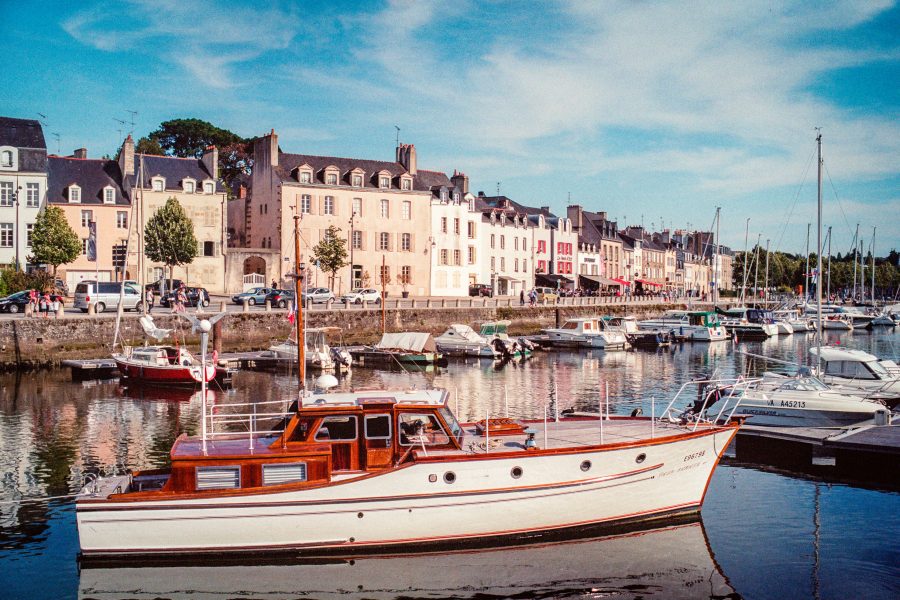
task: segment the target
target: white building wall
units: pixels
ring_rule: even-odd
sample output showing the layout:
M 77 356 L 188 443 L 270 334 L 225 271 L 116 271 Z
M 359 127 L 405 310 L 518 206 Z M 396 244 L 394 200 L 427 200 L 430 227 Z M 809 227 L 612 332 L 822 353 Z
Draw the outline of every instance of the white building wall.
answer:
M 469 263 L 469 246 L 474 244 L 475 239 L 468 239 L 468 222 L 479 216 L 470 215 L 467 201 L 457 202 L 433 198 L 431 204 L 431 229 L 429 242 L 431 258 L 431 294 L 437 296 L 467 296 L 471 275 L 477 274 L 476 265 Z
M 0 223 L 7 224 L 14 232 L 12 244 L 0 246 L 0 264 L 11 265 L 15 262 L 16 246 L 18 245 L 19 262 L 22 269 L 26 267 L 28 254 L 31 254 L 31 248 L 27 244 L 27 232 L 29 225 L 33 227 L 40 209 L 46 205 L 47 185 L 47 173 L 20 173 L 0 171 L 0 181 L 12 186 L 13 195 L 18 189 L 18 228 L 16 228 L 16 206 L 14 200 L 10 206 L 0 206 Z M 28 184 L 34 184 L 38 185 L 37 206 L 28 206 Z

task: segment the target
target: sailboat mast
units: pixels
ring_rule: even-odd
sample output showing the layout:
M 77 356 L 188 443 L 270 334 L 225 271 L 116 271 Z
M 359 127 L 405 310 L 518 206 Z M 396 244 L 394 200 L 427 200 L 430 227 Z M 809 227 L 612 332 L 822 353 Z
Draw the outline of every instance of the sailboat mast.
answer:
M 714 283 L 713 292 L 713 304 L 716 305 L 719 297 L 719 288 L 721 284 L 719 280 L 719 259 L 718 255 L 719 243 L 720 215 L 721 207 L 716 207 L 716 230 L 715 243 L 713 249 L 713 279 Z
M 876 227 L 873 227 L 873 235 L 871 249 L 872 256 L 871 265 L 871 293 L 873 307 L 875 304 L 875 241 Z
M 759 295 L 758 292 L 758 279 L 759 253 L 761 238 L 761 234 L 762 233 L 758 234 L 758 239 L 755 250 L 755 259 L 754 288 L 754 292 L 755 300 L 758 300 Z
M 300 260 L 300 246 L 299 227 L 300 215 L 294 214 L 295 271 L 295 305 L 297 313 L 295 322 L 297 337 L 298 359 L 299 394 L 298 407 L 302 406 L 305 389 L 305 339 L 303 333 L 303 313 L 302 290 L 303 269 Z
M 745 305 L 745 298 L 747 278 L 748 249 L 749 229 L 750 217 L 746 219 L 745 238 L 745 246 L 743 258 L 743 274 L 741 294 L 741 306 Z
M 828 255 L 827 278 L 827 296 L 830 300 L 831 296 L 831 244 L 832 228 L 833 227 L 829 226 L 827 235 L 828 239 Z
M 822 171 L 823 164 L 822 157 L 822 137 L 820 131 L 817 136 L 818 171 L 817 180 L 817 269 L 816 292 L 817 305 L 816 328 L 816 334 L 821 348 L 823 330 L 822 325 L 822 288 L 821 283 L 822 255 L 821 251 L 822 245 Z M 821 362 L 820 352 L 817 352 L 817 362 Z
M 804 295 L 804 305 L 808 304 L 809 298 L 809 265 L 810 255 L 809 251 L 810 235 L 811 224 L 808 223 L 807 231 L 806 248 L 806 268 L 805 272 Z
M 857 224 L 856 231 L 854 238 L 852 250 L 853 258 L 852 257 L 854 270 L 853 271 L 853 283 L 852 298 L 856 299 L 857 291 L 857 265 L 858 261 L 856 257 L 857 247 L 858 249 L 859 233 L 859 224 Z
M 859 296 L 860 302 L 865 301 L 865 269 L 864 246 L 864 239 L 860 239 L 859 244 L 859 254 L 860 276 L 860 291 Z
M 770 240 L 767 238 L 766 255 L 765 278 L 765 284 L 764 299 L 767 307 L 769 298 L 769 263 L 770 257 L 769 248 Z

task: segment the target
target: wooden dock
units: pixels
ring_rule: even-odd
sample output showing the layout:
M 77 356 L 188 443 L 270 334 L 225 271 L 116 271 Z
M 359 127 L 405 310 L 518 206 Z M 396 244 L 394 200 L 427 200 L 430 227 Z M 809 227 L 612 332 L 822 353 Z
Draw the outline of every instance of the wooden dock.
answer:
M 278 368 L 287 368 L 296 367 L 297 359 L 289 358 L 279 358 L 269 351 L 248 351 L 244 352 L 223 353 L 219 356 L 217 364 L 222 367 L 236 369 L 259 370 L 270 370 Z
M 777 466 L 818 475 L 831 476 L 854 481 L 877 482 L 900 485 L 900 417 L 895 424 L 887 425 L 864 424 L 837 428 L 776 427 L 744 425 L 736 437 L 735 453 L 738 460 Z
M 92 379 L 101 379 L 114 377 L 118 375 L 118 369 L 114 359 L 106 358 L 108 359 L 70 360 L 63 360 L 60 365 L 71 368 L 72 380 L 81 381 Z

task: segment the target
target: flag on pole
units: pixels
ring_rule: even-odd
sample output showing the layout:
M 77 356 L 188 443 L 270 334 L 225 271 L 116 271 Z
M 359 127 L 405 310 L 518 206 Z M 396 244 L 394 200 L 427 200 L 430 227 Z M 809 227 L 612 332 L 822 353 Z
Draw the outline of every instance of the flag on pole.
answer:
M 95 262 L 97 261 L 97 239 L 96 222 L 91 220 L 88 224 L 89 232 L 89 236 L 87 242 L 87 260 Z

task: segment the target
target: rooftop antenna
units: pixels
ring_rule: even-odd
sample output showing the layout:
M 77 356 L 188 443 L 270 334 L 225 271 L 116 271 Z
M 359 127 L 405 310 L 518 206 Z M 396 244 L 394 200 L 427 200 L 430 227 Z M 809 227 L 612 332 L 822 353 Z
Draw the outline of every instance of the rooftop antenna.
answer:
M 138 113 L 137 111 L 131 110 L 126 110 L 130 115 L 131 116 L 130 123 L 131 129 L 130 127 L 129 135 L 133 135 L 134 131 L 135 123 L 135 118 Z
M 500 196 L 501 183 L 499 180 L 497 183 L 496 190 L 497 196 Z
M 400 143 L 400 127 L 395 125 L 396 133 L 396 147 L 398 147 L 399 149 Z
M 117 131 L 119 135 L 118 136 L 117 145 L 123 139 L 122 135 L 123 131 L 123 129 L 127 123 L 126 121 L 120 119 L 114 118 L 112 119 L 121 125 L 119 126 L 121 126 Z
M 47 121 L 46 123 L 47 116 L 40 112 L 35 113 L 41 117 L 42 118 L 38 120 L 42 126 L 45 127 L 47 126 Z
M 61 150 L 60 151 L 61 146 L 60 141 L 60 134 L 56 132 L 52 132 L 51 135 L 54 136 L 57 142 L 57 154 L 60 154 Z

